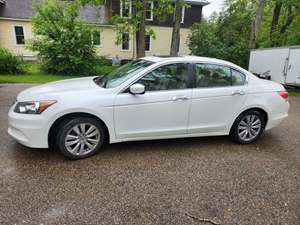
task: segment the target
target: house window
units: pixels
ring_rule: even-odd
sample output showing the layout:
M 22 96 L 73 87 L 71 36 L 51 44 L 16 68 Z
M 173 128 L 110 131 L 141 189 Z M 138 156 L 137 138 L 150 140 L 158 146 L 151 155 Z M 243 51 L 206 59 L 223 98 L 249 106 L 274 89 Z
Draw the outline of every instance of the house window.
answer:
M 149 21 L 153 21 L 153 10 L 154 4 L 151 0 L 151 2 L 147 2 L 146 15 L 146 20 Z
M 185 6 L 183 6 L 182 9 L 182 14 L 181 23 L 184 23 L 185 10 Z
M 150 51 L 151 47 L 151 36 L 149 35 L 145 35 L 145 49 L 146 51 Z
M 122 36 L 122 50 L 129 50 L 129 33 L 123 33 Z
M 132 4 L 131 0 L 120 0 L 120 16 L 123 17 L 128 17 L 128 19 L 131 15 L 132 9 Z
M 25 43 L 24 29 L 23 26 L 14 26 L 15 38 L 17 46 L 18 45 L 24 45 Z
M 94 45 L 99 46 L 101 45 L 101 38 L 100 31 L 95 30 L 94 32 L 93 30 L 92 37 L 92 41 Z

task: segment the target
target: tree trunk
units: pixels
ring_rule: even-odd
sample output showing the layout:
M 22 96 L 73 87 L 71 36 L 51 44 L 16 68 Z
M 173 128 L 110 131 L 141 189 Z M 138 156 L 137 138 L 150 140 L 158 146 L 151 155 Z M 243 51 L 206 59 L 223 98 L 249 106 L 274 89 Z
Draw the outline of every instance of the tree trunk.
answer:
M 178 56 L 180 41 L 180 28 L 182 17 L 182 6 L 183 4 L 181 0 L 176 0 L 175 7 L 175 11 L 173 25 L 172 37 L 171 42 L 170 55 L 173 56 Z
M 113 11 L 112 6 L 112 0 L 105 0 L 105 6 L 106 18 L 110 19 L 112 16 Z
M 142 5 L 141 20 L 138 26 L 138 29 L 136 33 L 136 44 L 137 58 L 140 58 L 145 56 L 145 34 L 146 34 L 145 30 L 146 12 L 147 4 L 147 0 L 142 0 Z
M 257 6 L 256 15 L 254 20 L 252 24 L 251 34 L 249 44 L 249 48 L 252 49 L 256 48 L 257 44 L 257 40 L 259 33 L 262 19 L 265 5 L 265 0 L 257 0 Z
M 274 34 L 276 31 L 278 27 L 279 19 L 282 7 L 282 0 L 276 0 L 275 6 L 274 8 L 272 21 L 270 31 L 270 36 L 271 46 L 273 47 L 275 45 Z
M 293 7 L 291 1 L 289 1 L 288 4 L 288 12 L 287 17 L 285 23 L 281 28 L 280 30 L 280 34 L 284 34 L 289 26 L 290 26 L 294 19 L 294 15 L 295 16 L 293 12 Z

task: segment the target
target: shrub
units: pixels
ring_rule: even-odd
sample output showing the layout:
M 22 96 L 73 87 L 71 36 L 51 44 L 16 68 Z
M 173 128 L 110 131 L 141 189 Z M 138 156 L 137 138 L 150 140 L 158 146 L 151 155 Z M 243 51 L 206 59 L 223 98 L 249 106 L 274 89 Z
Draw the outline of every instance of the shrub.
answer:
M 79 19 L 79 6 L 76 1 L 72 2 L 68 1 L 50 0 L 44 0 L 35 4 L 34 7 L 37 13 L 35 15 L 32 20 L 34 33 L 36 38 L 30 41 L 28 46 L 30 49 L 39 53 L 39 57 L 43 65 L 42 67 L 45 72 L 56 74 L 81 75 L 87 75 L 95 73 L 94 69 L 97 59 L 95 48 L 91 40 L 91 27 Z
M 96 74 L 100 75 L 104 75 L 109 73 L 113 71 L 115 68 L 116 67 L 105 65 L 97 65 L 95 68 L 95 70 Z
M 112 65 L 112 60 L 107 58 L 108 57 L 102 56 L 98 56 L 97 59 L 97 65 L 110 66 Z
M 6 49 L 0 48 L 0 73 L 5 74 L 16 74 L 24 72 L 24 63 L 21 57 L 14 55 Z

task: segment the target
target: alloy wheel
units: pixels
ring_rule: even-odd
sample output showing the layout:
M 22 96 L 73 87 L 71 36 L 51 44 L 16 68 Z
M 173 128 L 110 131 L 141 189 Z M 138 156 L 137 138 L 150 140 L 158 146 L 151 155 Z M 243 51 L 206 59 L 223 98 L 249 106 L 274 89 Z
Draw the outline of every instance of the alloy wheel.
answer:
M 253 114 L 251 115 L 247 115 L 241 119 L 241 120 L 238 126 L 238 134 L 241 140 L 248 142 L 253 140 L 259 135 L 262 128 L 262 122 L 258 115 Z
M 99 129 L 95 126 L 91 124 L 87 123 L 81 123 L 74 126 L 68 131 L 66 136 L 65 139 L 65 146 L 66 148 L 71 154 L 80 156 L 85 155 L 91 152 L 96 148 L 100 141 L 101 136 L 100 133 Z

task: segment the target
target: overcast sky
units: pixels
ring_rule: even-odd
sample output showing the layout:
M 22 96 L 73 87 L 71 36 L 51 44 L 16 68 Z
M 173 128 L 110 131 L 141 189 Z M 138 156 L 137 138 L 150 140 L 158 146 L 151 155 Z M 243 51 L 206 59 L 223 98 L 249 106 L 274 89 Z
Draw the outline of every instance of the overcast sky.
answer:
M 211 3 L 203 8 L 203 13 L 205 17 L 207 17 L 213 13 L 215 11 L 220 11 L 223 5 L 224 1 L 225 0 L 207 0 Z

